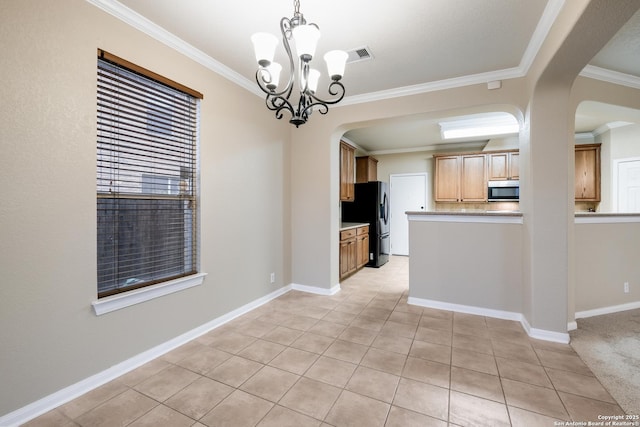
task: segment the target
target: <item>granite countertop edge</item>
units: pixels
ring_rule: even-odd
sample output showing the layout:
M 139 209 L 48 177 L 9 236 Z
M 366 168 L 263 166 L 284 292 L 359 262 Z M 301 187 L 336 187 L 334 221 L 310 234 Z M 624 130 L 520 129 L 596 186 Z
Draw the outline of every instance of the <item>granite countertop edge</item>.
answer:
M 522 217 L 522 212 L 514 211 L 463 211 L 407 211 L 406 214 L 409 215 L 437 216 L 497 216 L 518 217 Z
M 365 226 L 369 226 L 369 223 L 355 222 L 342 222 L 340 227 L 340 231 L 343 231 L 360 227 Z
M 597 212 L 576 212 L 575 215 L 577 217 L 640 217 L 640 213 L 617 213 Z

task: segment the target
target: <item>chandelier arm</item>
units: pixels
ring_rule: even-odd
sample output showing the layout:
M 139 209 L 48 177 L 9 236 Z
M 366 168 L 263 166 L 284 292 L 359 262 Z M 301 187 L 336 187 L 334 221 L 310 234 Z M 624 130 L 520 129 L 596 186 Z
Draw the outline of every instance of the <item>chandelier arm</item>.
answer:
M 283 39 L 283 43 L 289 60 L 289 69 L 290 69 L 288 82 L 282 90 L 276 92 L 275 89 L 270 89 L 267 85 L 271 83 L 272 77 L 267 67 L 259 67 L 256 73 L 256 82 L 261 90 L 268 95 L 277 96 L 275 97 L 281 96 L 287 93 L 286 98 L 288 99 L 291 95 L 294 79 L 294 60 L 288 40 L 291 33 L 292 21 L 285 17 L 281 19 L 280 27 Z
M 281 96 L 267 96 L 266 101 L 267 108 L 272 111 L 275 111 L 275 114 L 278 119 L 281 119 L 283 114 L 281 110 L 287 109 L 293 117 L 294 111 L 293 107 L 289 101 L 285 98 Z
M 342 83 L 338 81 L 333 81 L 328 88 L 328 92 L 332 95 L 339 95 L 338 97 L 330 100 L 325 100 L 316 96 L 312 93 L 308 94 L 310 101 L 313 101 L 303 110 L 302 114 L 307 115 L 311 113 L 313 107 L 319 107 L 318 110 L 322 115 L 327 114 L 329 109 L 328 105 L 338 104 L 345 96 L 345 89 Z
M 329 105 L 336 104 L 344 98 L 345 94 L 345 89 L 342 83 L 338 81 L 332 81 L 328 88 L 329 94 L 333 96 L 339 95 L 338 97 L 333 99 L 327 100 L 321 98 L 312 93 L 309 94 L 310 98 L 311 98 L 317 103 L 327 104 Z
M 280 24 L 281 33 L 283 38 L 283 44 L 289 60 L 289 78 L 287 84 L 283 90 L 279 94 L 279 95 L 283 94 L 288 91 L 286 98 L 288 99 L 291 93 L 291 90 L 293 86 L 295 69 L 294 66 L 294 62 L 289 40 L 291 36 L 292 24 L 290 19 L 283 17 Z
M 318 107 L 317 111 L 319 111 L 323 115 L 328 113 L 329 108 L 327 104 L 323 102 L 318 102 L 318 101 L 310 104 L 305 108 L 301 114 L 305 116 L 306 118 L 310 114 L 311 114 L 313 107 Z

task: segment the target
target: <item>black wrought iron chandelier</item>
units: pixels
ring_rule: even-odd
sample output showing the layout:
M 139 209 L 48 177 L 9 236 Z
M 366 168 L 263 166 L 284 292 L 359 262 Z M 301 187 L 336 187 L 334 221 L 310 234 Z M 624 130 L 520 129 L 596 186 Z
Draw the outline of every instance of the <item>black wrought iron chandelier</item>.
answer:
M 288 83 L 280 90 L 278 86 L 282 66 L 273 61 L 275 51 L 278 41 L 277 37 L 267 33 L 256 33 L 251 37 L 259 67 L 256 73 L 256 80 L 260 89 L 266 94 L 266 106 L 274 112 L 277 119 L 281 119 L 285 110 L 291 114 L 290 123 L 298 127 L 306 122 L 314 109 L 323 114 L 327 113 L 330 105 L 340 102 L 345 94 L 345 88 L 340 81 L 344 74 L 346 62 L 348 56 L 346 52 L 338 50 L 329 51 L 324 56 L 331 81 L 326 91 L 334 98 L 328 100 L 319 98 L 316 93 L 320 72 L 312 68 L 310 63 L 315 53 L 317 42 L 320 36 L 319 28 L 315 23 L 308 24 L 299 10 L 300 6 L 299 0 L 294 0 L 294 14 L 292 18 L 283 17 L 280 22 L 283 44 L 289 59 L 289 66 L 290 70 Z M 296 105 L 290 101 L 296 79 L 299 87 L 299 97 Z M 290 43 L 293 39 L 298 60 L 294 61 Z

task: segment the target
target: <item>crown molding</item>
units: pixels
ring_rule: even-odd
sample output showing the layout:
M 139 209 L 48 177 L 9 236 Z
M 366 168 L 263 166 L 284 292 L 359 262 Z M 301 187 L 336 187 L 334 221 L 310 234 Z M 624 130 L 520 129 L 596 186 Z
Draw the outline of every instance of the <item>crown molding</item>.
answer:
M 586 65 L 579 75 L 585 77 L 625 86 L 640 89 L 640 78 L 636 76 L 631 75 L 594 66 L 590 65 Z
M 546 6 L 518 67 L 443 80 L 360 95 L 348 96 L 336 107 L 369 102 L 430 92 L 478 84 L 483 84 L 497 80 L 505 80 L 524 77 L 528 72 L 538 52 L 564 4 L 566 0 L 550 0 Z
M 263 96 L 255 84 L 240 74 L 211 57 L 143 16 L 115 0 L 85 0 L 89 3 L 127 24 L 175 50 L 205 67 L 258 96 Z
M 485 84 L 488 82 L 496 80 L 504 80 L 522 77 L 525 75 L 520 67 L 513 68 L 471 75 L 414 85 L 363 94 L 359 95 L 347 96 L 338 104 L 332 108 L 338 108 L 342 106 L 351 105 L 394 98 L 413 95 L 479 84 Z
M 539 21 L 521 60 L 519 68 L 523 71 L 523 75 L 527 74 L 532 64 L 544 41 L 547 37 L 550 30 L 565 3 L 565 0 L 549 0 Z
M 566 0 L 550 0 L 547 5 L 518 67 L 459 77 L 409 86 L 345 97 L 335 108 L 345 106 L 425 93 L 479 84 L 485 84 L 491 81 L 525 77 L 534 59 Z M 252 81 L 223 64 L 129 8 L 125 6 L 116 0 L 86 0 L 87 2 L 171 48 L 254 94 L 260 97 L 264 96 Z M 634 88 L 640 89 L 640 78 L 630 75 L 593 66 L 587 65 L 579 75 Z
M 456 142 L 435 144 L 417 147 L 405 148 L 400 149 L 378 150 L 371 151 L 367 154 L 374 155 L 380 155 L 399 154 L 419 152 L 438 152 L 456 150 L 481 150 L 487 145 L 487 140 L 480 141 Z

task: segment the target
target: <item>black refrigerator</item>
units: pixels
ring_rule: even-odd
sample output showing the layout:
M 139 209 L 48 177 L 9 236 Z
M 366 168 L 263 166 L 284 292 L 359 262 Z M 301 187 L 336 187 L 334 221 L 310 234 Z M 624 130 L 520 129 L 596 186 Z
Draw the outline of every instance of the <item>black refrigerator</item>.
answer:
M 369 223 L 369 261 L 366 266 L 375 267 L 379 267 L 388 262 L 390 250 L 390 241 L 389 232 L 390 228 L 389 207 L 388 187 L 387 183 L 378 181 L 373 181 L 365 183 L 355 183 L 355 196 L 353 202 L 342 202 L 342 222 L 358 222 Z

